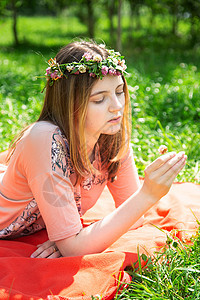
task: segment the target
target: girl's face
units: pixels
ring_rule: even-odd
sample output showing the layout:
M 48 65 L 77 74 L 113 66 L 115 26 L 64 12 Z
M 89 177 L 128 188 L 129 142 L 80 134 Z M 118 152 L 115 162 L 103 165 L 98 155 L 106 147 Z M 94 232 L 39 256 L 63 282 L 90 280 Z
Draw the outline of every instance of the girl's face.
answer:
M 85 133 L 86 139 L 88 146 L 93 147 L 96 142 L 101 134 L 107 134 L 111 135 L 115 134 L 120 130 L 123 114 L 125 102 L 125 97 L 123 89 L 124 83 L 122 78 L 123 77 L 119 76 L 105 75 L 102 80 L 99 79 L 95 84 L 92 89 L 88 104 L 86 117 L 85 128 Z

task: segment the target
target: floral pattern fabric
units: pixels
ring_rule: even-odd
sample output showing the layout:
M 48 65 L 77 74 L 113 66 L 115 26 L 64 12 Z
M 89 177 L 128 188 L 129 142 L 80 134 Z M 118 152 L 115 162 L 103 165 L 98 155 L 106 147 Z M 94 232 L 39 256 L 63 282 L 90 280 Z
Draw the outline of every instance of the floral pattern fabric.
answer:
M 30 201 L 22 213 L 8 226 L 0 231 L 0 238 L 3 239 L 10 239 L 31 234 L 45 228 L 45 225 L 41 216 L 39 209 L 38 209 L 36 201 L 33 199 L 34 200 Z

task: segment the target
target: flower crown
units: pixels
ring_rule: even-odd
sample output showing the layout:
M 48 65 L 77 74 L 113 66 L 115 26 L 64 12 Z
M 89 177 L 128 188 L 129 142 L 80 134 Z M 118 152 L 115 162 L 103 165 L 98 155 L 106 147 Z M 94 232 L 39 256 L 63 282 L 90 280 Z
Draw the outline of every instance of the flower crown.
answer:
M 98 78 L 102 79 L 106 74 L 115 75 L 122 75 L 124 71 L 125 71 L 127 67 L 125 63 L 124 57 L 120 53 L 113 50 L 108 50 L 109 56 L 104 61 L 101 56 L 102 55 L 97 54 L 93 56 L 88 52 L 85 52 L 79 62 L 74 62 L 63 64 L 58 64 L 55 58 L 48 61 L 49 66 L 46 70 L 46 74 L 45 75 L 48 80 L 49 78 L 49 84 L 53 86 L 53 82 L 64 76 L 67 78 L 66 71 L 71 74 L 79 74 L 88 72 L 89 76 Z

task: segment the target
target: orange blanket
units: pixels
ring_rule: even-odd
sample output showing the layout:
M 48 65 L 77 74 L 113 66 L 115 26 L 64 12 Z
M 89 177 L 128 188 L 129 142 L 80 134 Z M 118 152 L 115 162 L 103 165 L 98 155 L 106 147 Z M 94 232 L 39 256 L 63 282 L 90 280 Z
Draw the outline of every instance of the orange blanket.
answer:
M 187 239 L 195 232 L 197 225 L 194 215 L 200 220 L 200 185 L 196 185 L 191 183 L 183 183 L 179 184 L 173 184 L 169 194 L 165 197 L 145 215 L 145 220 L 144 225 L 135 230 L 130 230 L 108 249 L 104 252 L 99 254 L 77 257 L 53 259 L 38 259 L 30 258 L 31 253 L 36 249 L 36 245 L 43 242 L 48 238 L 45 230 L 39 232 L 31 236 L 21 238 L 11 241 L 0 240 L 0 299 L 46 300 L 61 299 L 66 299 L 81 300 L 91 299 L 91 295 L 99 295 L 105 299 L 112 299 L 119 288 L 120 282 L 129 282 L 130 278 L 128 274 L 123 271 L 125 267 L 137 261 L 137 248 L 139 245 L 140 253 L 144 252 L 150 255 L 164 245 L 166 240 L 166 232 L 171 231 L 173 229 L 179 229 L 178 234 L 180 238 L 184 235 Z M 114 203 L 108 191 L 109 190 L 105 190 L 95 206 L 84 217 L 83 221 L 85 226 L 101 218 L 110 212 L 114 207 Z M 153 224 L 165 230 L 161 231 L 151 224 Z M 51 295 L 58 295 L 54 297 Z

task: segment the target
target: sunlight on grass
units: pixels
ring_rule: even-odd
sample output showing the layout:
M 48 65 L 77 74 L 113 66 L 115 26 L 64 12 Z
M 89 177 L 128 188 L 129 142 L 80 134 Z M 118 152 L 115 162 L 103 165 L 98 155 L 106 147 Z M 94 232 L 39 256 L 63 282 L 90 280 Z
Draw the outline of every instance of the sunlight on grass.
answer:
M 168 235 L 166 244 L 162 250 L 155 253 L 154 257 L 148 257 L 144 254 L 139 257 L 139 260 L 143 260 L 146 262 L 146 266 L 139 272 L 133 267 L 127 268 L 127 272 L 132 276 L 132 281 L 128 288 L 124 290 L 121 294 L 117 295 L 116 300 L 123 299 L 133 299 L 164 300 L 175 299 L 179 300 L 190 299 L 199 299 L 200 295 L 199 274 L 200 276 L 200 228 L 192 238 L 190 245 L 188 245 L 180 240 L 176 237 L 170 234 Z

